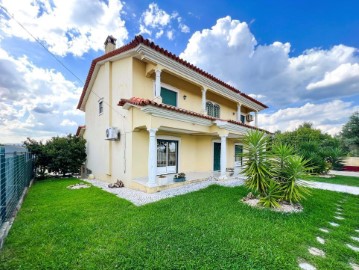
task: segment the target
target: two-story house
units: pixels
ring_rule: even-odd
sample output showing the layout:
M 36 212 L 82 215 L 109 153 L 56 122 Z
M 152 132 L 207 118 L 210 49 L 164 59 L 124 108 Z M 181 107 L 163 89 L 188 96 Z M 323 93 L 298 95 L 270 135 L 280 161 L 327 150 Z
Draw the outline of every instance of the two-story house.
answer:
M 221 179 L 227 178 L 227 169 L 241 167 L 241 159 L 239 155 L 242 151 L 241 138 L 249 129 L 258 129 L 257 113 L 267 106 L 193 65 L 185 61 L 141 36 L 137 36 L 128 44 L 116 49 L 116 39 L 109 35 L 105 43 L 105 54 L 93 60 L 77 108 L 85 112 L 85 126 L 80 126 L 77 133 L 87 140 L 87 167 L 97 179 L 113 183 L 118 179 L 123 181 L 126 186 L 152 192 L 158 191 L 160 186 L 172 183 L 174 173 L 185 172 L 188 180 L 205 178 L 214 174 Z

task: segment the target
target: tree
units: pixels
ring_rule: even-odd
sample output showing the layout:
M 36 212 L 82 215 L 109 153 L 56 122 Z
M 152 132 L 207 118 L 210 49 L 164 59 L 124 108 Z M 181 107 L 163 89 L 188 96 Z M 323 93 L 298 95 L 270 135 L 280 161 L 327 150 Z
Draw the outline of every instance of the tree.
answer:
M 345 148 L 349 150 L 351 155 L 355 156 L 359 156 L 359 111 L 356 112 L 352 114 L 348 122 L 343 126 L 342 131 L 340 135 L 341 140 Z
M 38 169 L 39 176 L 43 178 L 46 172 L 47 172 L 65 175 L 69 173 L 79 173 L 81 165 L 85 162 L 86 158 L 86 151 L 85 147 L 86 141 L 85 139 L 71 135 L 64 137 L 54 137 L 45 143 L 35 141 L 35 140 L 28 138 L 25 144 L 31 153 L 32 152 L 35 156 L 35 163 Z
M 341 150 L 339 138 L 334 138 L 328 134 L 324 134 L 318 129 L 314 129 L 311 123 L 304 123 L 295 130 L 293 131 L 275 134 L 275 141 L 283 143 L 292 146 L 294 149 L 295 154 L 302 156 L 305 160 L 309 160 L 309 166 L 313 168 L 313 172 L 318 173 L 324 173 L 333 167 L 337 169 L 340 165 L 340 158 L 345 154 Z
M 27 139 L 24 143 L 24 144 L 27 148 L 34 156 L 34 161 L 35 171 L 39 178 L 44 178 L 50 161 L 50 158 L 46 150 L 46 145 L 41 141 L 37 141 L 33 139 L 29 138 L 27 138 Z

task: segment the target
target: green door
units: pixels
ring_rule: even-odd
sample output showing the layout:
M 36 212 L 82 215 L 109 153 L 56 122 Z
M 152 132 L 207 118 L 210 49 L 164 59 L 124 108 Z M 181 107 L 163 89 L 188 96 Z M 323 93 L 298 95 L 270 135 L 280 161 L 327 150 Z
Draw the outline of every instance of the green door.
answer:
M 214 150 L 213 154 L 214 152 L 213 161 L 213 170 L 215 171 L 219 171 L 220 169 L 220 164 L 221 148 L 221 143 L 214 143 Z
M 161 91 L 162 103 L 174 106 L 177 106 L 177 92 L 169 90 L 165 88 L 161 87 Z

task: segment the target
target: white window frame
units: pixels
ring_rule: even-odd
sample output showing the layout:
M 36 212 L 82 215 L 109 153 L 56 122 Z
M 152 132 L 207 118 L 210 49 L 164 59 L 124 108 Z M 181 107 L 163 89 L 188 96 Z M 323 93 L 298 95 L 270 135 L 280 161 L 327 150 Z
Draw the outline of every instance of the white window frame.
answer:
M 161 82 L 160 86 L 169 90 L 177 93 L 177 97 L 176 100 L 177 106 L 175 107 L 179 107 L 179 100 L 180 90 L 177 88 L 171 85 Z M 155 84 L 155 80 L 153 80 L 153 96 L 155 96 L 156 85 Z
M 180 137 L 172 136 L 163 135 L 160 135 L 156 136 L 156 143 L 158 139 L 159 140 L 171 140 L 179 142 L 177 144 L 178 149 L 177 150 L 177 167 L 178 173 L 181 172 L 180 168 L 181 164 L 180 155 L 181 142 L 181 138 Z M 156 175 L 158 176 L 162 174 L 160 173 L 158 173 L 158 169 L 156 169 Z M 157 165 L 157 161 L 156 159 L 156 163 Z M 157 149 L 156 150 L 157 152 Z
M 221 105 L 217 103 L 212 101 L 213 100 L 206 100 L 206 110 L 207 110 L 207 104 L 208 102 L 212 103 L 213 107 L 213 114 L 214 112 L 214 107 L 216 104 L 219 108 L 219 114 L 218 118 L 221 118 Z M 206 112 L 208 116 L 216 117 L 217 116 L 209 115 L 208 112 L 208 111 L 206 111 Z

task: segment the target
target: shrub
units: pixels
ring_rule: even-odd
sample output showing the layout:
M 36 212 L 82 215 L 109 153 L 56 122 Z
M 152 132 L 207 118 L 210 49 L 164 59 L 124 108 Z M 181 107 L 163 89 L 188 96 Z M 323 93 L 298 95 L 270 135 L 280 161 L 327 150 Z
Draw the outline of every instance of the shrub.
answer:
M 244 159 L 244 166 L 243 173 L 247 178 L 245 183 L 247 187 L 256 191 L 261 195 L 265 193 L 268 187 L 270 178 L 271 178 L 270 163 L 269 159 L 270 157 L 270 152 L 266 150 L 267 145 L 269 141 L 267 136 L 262 132 L 256 130 L 254 131 L 249 131 L 244 140 L 244 151 L 243 155 Z
M 298 155 L 294 155 L 295 151 L 292 146 L 278 142 L 268 146 L 269 136 L 262 132 L 256 131 L 249 131 L 244 138 L 244 151 L 243 156 L 245 159 L 243 172 L 246 177 L 245 185 L 255 192 L 259 193 L 260 199 L 260 204 L 267 207 L 279 207 L 279 201 L 284 200 L 294 204 L 305 198 L 309 191 L 306 186 L 298 181 L 314 167 L 309 166 L 310 161 Z

